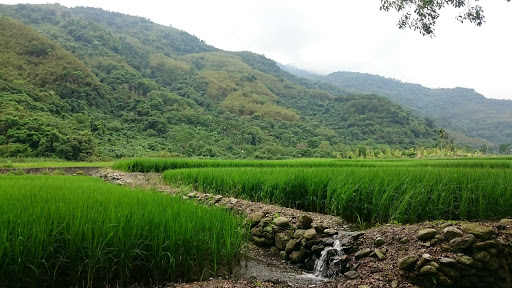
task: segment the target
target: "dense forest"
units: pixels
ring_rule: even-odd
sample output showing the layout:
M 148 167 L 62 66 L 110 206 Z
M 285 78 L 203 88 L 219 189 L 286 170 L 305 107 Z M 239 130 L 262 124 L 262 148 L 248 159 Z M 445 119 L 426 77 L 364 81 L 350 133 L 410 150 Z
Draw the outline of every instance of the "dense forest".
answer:
M 443 89 L 431 89 L 417 84 L 405 83 L 398 80 L 370 74 L 347 72 L 335 72 L 323 77 L 288 67 L 282 67 L 290 72 L 310 79 L 321 80 L 343 88 L 348 91 L 359 91 L 363 93 L 373 93 L 384 96 L 396 103 L 412 110 L 417 116 L 430 118 L 439 126 L 449 130 L 451 135 L 455 136 L 460 143 L 473 146 L 490 145 L 496 145 L 512 142 L 512 101 L 491 99 L 486 98 L 472 89 L 463 88 Z
M 0 5 L 0 71 L 0 157 L 35 156 L 56 157 L 79 160 L 147 155 L 275 159 L 297 157 L 333 157 L 361 147 L 383 151 L 387 149 L 406 149 L 419 146 L 432 147 L 436 145 L 438 127 L 380 95 L 348 92 L 325 82 L 301 78 L 284 71 L 272 60 L 250 52 L 228 52 L 220 50 L 183 31 L 153 23 L 147 19 L 91 8 L 78 7 L 70 9 L 59 5 Z

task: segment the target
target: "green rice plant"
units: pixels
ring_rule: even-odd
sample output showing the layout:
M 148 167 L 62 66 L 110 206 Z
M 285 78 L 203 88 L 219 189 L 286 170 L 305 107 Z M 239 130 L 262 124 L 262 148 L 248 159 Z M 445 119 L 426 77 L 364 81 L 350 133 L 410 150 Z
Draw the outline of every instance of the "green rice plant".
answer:
M 395 221 L 406 223 L 435 219 L 472 220 L 495 219 L 512 216 L 512 169 L 495 168 L 440 168 L 440 166 L 385 165 L 372 167 L 321 167 L 313 168 L 291 167 L 257 168 L 250 167 L 234 168 L 197 168 L 166 171 L 163 175 L 168 183 L 193 185 L 197 190 L 277 204 L 289 207 L 338 215 L 348 220 L 357 221 L 356 215 L 362 221 L 375 223 Z
M 140 284 L 157 284 L 166 281 L 198 280 L 201 276 L 208 277 L 232 269 L 247 231 L 243 218 L 223 209 L 215 207 L 208 208 L 171 196 L 143 190 L 135 190 L 106 183 L 100 179 L 80 176 L 11 176 L 0 176 L 0 260 L 0 287 L 84 286 L 115 285 L 128 286 L 136 282 Z
M 486 168 L 505 169 L 512 168 L 512 158 L 503 158 L 477 158 L 431 159 L 383 159 L 375 160 L 359 159 L 355 160 L 339 159 L 306 159 L 284 160 L 230 160 L 208 159 L 175 159 L 153 158 L 141 158 L 124 160 L 115 163 L 112 168 L 130 172 L 154 172 L 161 173 L 167 170 L 190 168 L 241 167 L 302 167 L 306 168 L 325 167 L 389 167 L 393 166 L 398 167 L 425 167 L 448 168 Z

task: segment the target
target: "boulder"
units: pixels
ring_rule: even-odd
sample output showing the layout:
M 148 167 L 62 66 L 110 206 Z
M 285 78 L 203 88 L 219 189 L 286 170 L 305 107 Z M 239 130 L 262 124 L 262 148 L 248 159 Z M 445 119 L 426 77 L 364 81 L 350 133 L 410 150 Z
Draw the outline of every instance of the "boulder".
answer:
M 289 254 L 289 258 L 292 263 L 298 263 L 302 262 L 303 259 L 305 255 L 306 254 L 302 251 L 294 251 Z
M 289 224 L 289 219 L 285 217 L 278 217 L 273 220 L 274 225 L 278 226 L 279 227 L 287 227 Z
M 263 219 L 265 215 L 261 212 L 256 212 L 248 216 L 248 220 L 253 224 L 251 225 L 256 225 Z
M 290 241 L 291 237 L 288 235 L 284 233 L 277 233 L 275 236 L 275 244 L 278 249 L 282 251 L 283 250 L 285 250 L 286 246 L 286 244 Z
M 461 237 L 464 235 L 462 231 L 456 227 L 452 226 L 450 226 L 443 229 L 443 233 L 446 238 L 447 239 L 449 240 L 457 237 Z
M 417 236 L 419 240 L 424 241 L 430 240 L 431 239 L 435 237 L 438 233 L 439 232 L 435 229 L 430 228 L 426 229 L 423 229 L 419 231 Z
M 377 248 L 377 249 L 374 250 L 374 252 L 377 257 L 379 261 L 382 261 L 386 259 L 386 257 L 382 252 L 381 250 Z
M 464 255 L 465 256 L 461 256 L 457 258 L 457 262 L 463 265 L 467 265 L 469 266 L 473 264 L 474 260 L 472 257 Z
M 274 242 L 273 240 L 264 237 L 254 236 L 254 234 L 252 238 L 253 240 L 253 241 L 256 245 L 265 247 L 269 247 L 273 246 Z
M 476 240 L 474 235 L 473 234 L 469 234 L 462 237 L 457 237 L 452 239 L 449 243 L 450 247 L 454 249 L 464 249 L 472 245 L 474 242 Z
M 335 235 L 339 232 L 337 230 L 330 228 L 328 229 L 326 229 L 322 232 L 328 235 Z
M 346 272 L 345 271 L 344 276 L 350 279 L 354 279 L 358 277 L 360 275 L 355 271 L 351 270 L 351 271 Z
M 300 250 L 301 244 L 299 239 L 293 239 L 289 241 L 288 242 L 285 247 L 285 250 L 288 254 L 294 251 Z
M 363 258 L 369 256 L 372 252 L 373 251 L 369 248 L 365 248 L 365 249 L 360 250 L 354 254 L 355 258 Z
M 463 224 L 461 228 L 464 232 L 468 234 L 472 234 L 477 238 L 481 240 L 487 240 L 494 236 L 496 233 L 492 228 L 481 225 L 474 223 L 470 223 L 466 224 Z
M 301 229 L 297 229 L 295 232 L 293 237 L 296 239 L 299 239 L 304 237 L 304 234 L 306 230 Z
M 308 240 L 316 239 L 317 237 L 317 233 L 315 229 L 313 228 L 309 229 L 304 232 L 304 238 Z
M 452 266 L 456 265 L 457 261 L 455 259 L 447 257 L 443 257 L 438 260 L 439 264 L 446 266 Z
M 398 263 L 398 268 L 401 270 L 406 270 L 414 266 L 418 260 L 419 260 L 417 256 L 413 255 L 409 255 L 400 259 Z
M 386 242 L 384 238 L 380 237 L 379 237 L 377 238 L 376 238 L 374 243 L 375 247 L 379 247 L 385 244 Z
M 299 217 L 298 226 L 298 228 L 304 229 L 308 229 L 312 228 L 311 223 L 312 225 L 313 220 L 309 215 L 305 214 L 304 214 Z
M 420 275 L 433 275 L 437 273 L 437 269 L 435 267 L 428 265 L 426 265 L 421 268 L 419 272 Z
M 484 251 L 475 251 L 472 256 L 472 258 L 478 261 L 484 262 L 484 263 L 488 262 L 491 258 L 490 254 L 488 252 Z

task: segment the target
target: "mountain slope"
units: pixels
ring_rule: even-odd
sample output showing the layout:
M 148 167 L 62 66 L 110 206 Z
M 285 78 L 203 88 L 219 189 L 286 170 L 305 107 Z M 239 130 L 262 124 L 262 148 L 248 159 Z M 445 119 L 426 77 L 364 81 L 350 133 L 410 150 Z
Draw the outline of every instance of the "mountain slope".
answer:
M 496 144 L 512 142 L 512 101 L 489 99 L 471 89 L 462 88 L 446 89 L 430 89 L 417 84 L 410 84 L 374 75 L 349 72 L 336 72 L 321 78 L 321 79 L 344 89 L 358 91 L 365 93 L 374 93 L 385 96 L 394 102 L 414 110 L 424 116 L 432 118 L 439 126 L 460 132 L 472 137 L 483 138 Z
M 419 145 L 432 145 L 435 141 L 435 128 L 405 109 L 380 96 L 345 93 L 334 85 L 297 77 L 281 70 L 274 61 L 250 52 L 225 52 L 208 45 L 196 37 L 176 29 L 155 24 L 146 19 L 90 8 L 81 7 L 69 9 L 59 5 L 0 5 L 0 14 L 23 22 L 25 31 L 34 29 L 46 37 L 45 41 L 73 56 L 77 67 L 85 67 L 82 73 L 89 82 L 77 82 L 77 89 L 82 89 L 78 95 L 54 89 L 70 82 L 55 77 L 47 87 L 43 80 L 34 79 L 33 88 L 52 90 L 56 103 L 81 104 L 66 110 L 59 117 L 77 125 L 97 141 L 95 156 L 119 157 L 143 155 L 152 152 L 178 154 L 187 156 L 276 158 L 291 157 L 327 157 L 359 145 L 366 145 L 371 148 L 386 147 L 407 148 Z M 25 145 L 22 139 L 10 137 L 11 126 L 4 125 L 0 142 L 2 146 Z M 24 70 L 32 70 L 34 62 L 17 60 L 8 65 L 16 70 L 20 64 Z M 6 36 L 7 42 L 26 38 L 19 34 Z M 15 78 L 0 76 L 7 86 L 12 85 Z M 31 150 L 32 155 L 42 155 L 36 142 Z M 23 104 L 24 114 L 31 113 L 35 107 Z M 38 105 L 47 110 L 47 102 L 34 101 Z M 4 155 L 16 154 L 6 148 Z M 7 119 L 0 119 L 0 123 L 7 123 Z M 38 67 L 45 67 L 46 63 L 40 63 Z M 1 97 L 14 97 L 12 93 Z M 81 102 L 66 99 L 85 100 Z

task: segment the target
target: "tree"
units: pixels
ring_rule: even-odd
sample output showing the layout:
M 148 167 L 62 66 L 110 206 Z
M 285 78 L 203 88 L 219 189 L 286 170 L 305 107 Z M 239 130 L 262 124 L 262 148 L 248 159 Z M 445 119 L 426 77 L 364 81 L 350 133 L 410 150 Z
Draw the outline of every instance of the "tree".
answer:
M 510 143 L 503 143 L 505 144 L 500 144 L 499 147 L 499 153 L 502 154 L 509 155 L 511 151 L 511 148 L 512 144 Z
M 434 29 L 437 20 L 440 15 L 439 12 L 442 8 L 451 6 L 460 10 L 464 10 L 455 18 L 460 22 L 468 21 L 480 27 L 485 21 L 484 11 L 482 6 L 476 4 L 479 0 L 470 1 L 472 0 L 381 0 L 380 10 L 386 11 L 395 10 L 403 13 L 397 25 L 400 29 L 408 28 L 417 31 L 424 36 L 427 35 L 432 36 L 435 34 Z M 512 0 L 504 0 L 509 2 Z
M 438 134 L 440 141 L 440 149 L 442 154 L 443 148 L 442 143 L 444 136 L 445 138 L 446 132 L 442 127 L 438 132 Z

